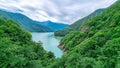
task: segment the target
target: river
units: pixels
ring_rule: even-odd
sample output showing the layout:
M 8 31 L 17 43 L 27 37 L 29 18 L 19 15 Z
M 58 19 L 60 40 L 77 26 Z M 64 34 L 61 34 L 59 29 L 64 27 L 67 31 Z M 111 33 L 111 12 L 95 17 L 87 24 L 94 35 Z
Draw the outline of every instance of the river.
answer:
M 60 38 L 56 38 L 54 37 L 54 33 L 53 32 L 45 33 L 39 33 L 34 32 L 30 33 L 32 34 L 32 40 L 36 42 L 37 42 L 41 41 L 42 43 L 43 48 L 47 51 L 49 51 L 53 52 L 56 57 L 57 58 L 61 57 L 63 53 L 62 50 L 61 51 L 58 47 L 60 40 Z

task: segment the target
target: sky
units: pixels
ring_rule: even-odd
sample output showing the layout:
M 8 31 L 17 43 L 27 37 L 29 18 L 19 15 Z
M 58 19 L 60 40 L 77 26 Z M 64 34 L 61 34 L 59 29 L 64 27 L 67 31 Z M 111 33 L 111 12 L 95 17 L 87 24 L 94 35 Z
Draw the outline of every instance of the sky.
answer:
M 118 0 L 0 0 L 0 9 L 4 9 L 8 11 L 14 12 L 21 13 L 25 15 L 34 20 L 41 21 L 45 21 L 50 20 L 54 22 L 64 23 L 68 24 L 72 24 L 73 23 L 79 19 L 80 19 L 88 15 L 96 10 L 101 8 L 105 8 L 109 6 Z

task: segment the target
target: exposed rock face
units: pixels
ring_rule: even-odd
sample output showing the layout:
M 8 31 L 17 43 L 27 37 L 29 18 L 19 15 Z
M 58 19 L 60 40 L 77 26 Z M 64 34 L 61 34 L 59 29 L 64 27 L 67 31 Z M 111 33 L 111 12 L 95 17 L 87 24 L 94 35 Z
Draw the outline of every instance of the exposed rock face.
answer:
M 67 52 L 66 47 L 65 49 L 64 45 L 61 44 L 57 47 L 60 48 L 63 52 L 63 54 L 66 54 Z

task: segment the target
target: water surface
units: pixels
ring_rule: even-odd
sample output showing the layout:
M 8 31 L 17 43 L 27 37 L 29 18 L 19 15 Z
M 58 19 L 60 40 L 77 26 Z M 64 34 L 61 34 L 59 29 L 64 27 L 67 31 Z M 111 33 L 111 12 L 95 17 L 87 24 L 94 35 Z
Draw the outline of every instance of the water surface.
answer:
M 53 52 L 56 57 L 61 57 L 63 53 L 58 47 L 60 40 L 60 39 L 54 37 L 54 33 L 53 32 L 47 33 L 37 33 L 33 32 L 32 34 L 31 32 L 33 41 L 37 42 L 41 41 L 43 45 L 42 44 L 43 48 L 47 51 L 49 51 Z

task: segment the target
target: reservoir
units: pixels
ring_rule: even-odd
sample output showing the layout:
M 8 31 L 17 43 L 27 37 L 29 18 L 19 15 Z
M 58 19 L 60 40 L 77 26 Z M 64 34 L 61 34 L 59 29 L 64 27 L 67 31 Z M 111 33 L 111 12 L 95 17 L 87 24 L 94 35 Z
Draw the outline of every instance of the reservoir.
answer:
M 55 38 L 54 36 L 54 32 L 44 33 L 39 33 L 33 32 L 31 33 L 32 35 L 32 40 L 36 42 L 37 42 L 41 41 L 42 43 L 43 48 L 47 51 L 49 51 L 53 52 L 56 57 L 57 58 L 61 57 L 63 53 L 62 50 L 61 51 L 58 47 L 60 40 L 60 38 Z

